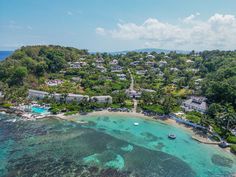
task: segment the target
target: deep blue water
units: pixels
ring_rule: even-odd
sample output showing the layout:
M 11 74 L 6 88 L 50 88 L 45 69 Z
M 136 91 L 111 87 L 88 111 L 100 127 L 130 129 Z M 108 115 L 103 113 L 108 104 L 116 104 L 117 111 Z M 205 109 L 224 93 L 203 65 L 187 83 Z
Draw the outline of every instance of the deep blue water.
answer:
M 3 60 L 9 56 L 14 52 L 12 51 L 0 51 L 0 61 Z

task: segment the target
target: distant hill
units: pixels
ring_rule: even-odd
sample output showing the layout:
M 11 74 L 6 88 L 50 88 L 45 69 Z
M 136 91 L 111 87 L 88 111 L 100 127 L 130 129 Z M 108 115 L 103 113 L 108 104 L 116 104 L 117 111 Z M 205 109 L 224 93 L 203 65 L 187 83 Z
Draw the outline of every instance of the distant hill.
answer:
M 3 60 L 9 56 L 14 52 L 12 51 L 0 51 L 0 61 Z
M 178 50 L 170 50 L 164 49 L 150 48 L 146 48 L 144 49 L 140 49 L 130 50 L 124 51 L 112 52 L 108 52 L 115 55 L 116 54 L 126 54 L 128 52 L 145 52 L 150 53 L 152 52 L 163 53 L 161 52 L 166 53 L 170 53 L 171 51 L 175 51 L 177 53 L 182 54 L 186 54 L 190 53 L 190 51 Z

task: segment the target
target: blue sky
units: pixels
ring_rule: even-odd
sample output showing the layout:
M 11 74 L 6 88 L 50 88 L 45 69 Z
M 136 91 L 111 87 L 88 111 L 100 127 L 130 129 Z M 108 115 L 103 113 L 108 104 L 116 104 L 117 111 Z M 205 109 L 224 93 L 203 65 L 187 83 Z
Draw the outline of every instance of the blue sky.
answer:
M 36 0 L 0 0 L 0 50 L 11 50 L 19 47 L 23 45 L 50 44 L 56 44 L 81 48 L 85 48 L 91 51 L 116 51 L 152 47 L 166 49 L 196 50 L 213 49 L 234 49 L 236 38 L 231 36 L 236 36 L 236 22 L 235 18 L 236 12 L 236 0 Z

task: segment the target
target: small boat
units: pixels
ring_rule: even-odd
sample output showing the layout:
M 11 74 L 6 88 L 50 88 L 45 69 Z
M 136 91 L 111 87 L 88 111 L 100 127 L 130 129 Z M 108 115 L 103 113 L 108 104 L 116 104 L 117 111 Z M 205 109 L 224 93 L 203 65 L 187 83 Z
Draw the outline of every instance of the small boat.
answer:
M 221 142 L 220 142 L 219 146 L 222 148 L 226 148 L 230 146 L 227 142 L 223 141 Z
M 169 134 L 168 137 L 170 139 L 176 139 L 176 135 L 174 134 Z
M 134 125 L 137 126 L 140 124 L 136 122 L 135 121 Z

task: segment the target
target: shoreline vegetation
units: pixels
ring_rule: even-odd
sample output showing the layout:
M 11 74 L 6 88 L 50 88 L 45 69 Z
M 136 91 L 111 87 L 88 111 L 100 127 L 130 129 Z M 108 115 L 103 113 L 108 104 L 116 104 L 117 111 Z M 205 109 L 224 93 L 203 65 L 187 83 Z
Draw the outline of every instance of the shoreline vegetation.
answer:
M 8 109 L 4 108 L 0 108 L 0 113 L 5 114 L 13 114 L 18 116 L 22 118 L 22 120 L 27 121 L 34 121 L 40 119 L 45 119 L 52 118 L 59 119 L 67 121 L 71 121 L 74 122 L 76 118 L 80 117 L 93 116 L 115 116 L 113 115 L 120 116 L 124 116 L 141 118 L 141 119 L 159 122 L 182 129 L 192 136 L 190 137 L 194 140 L 200 143 L 211 145 L 219 147 L 220 142 L 218 142 L 212 139 L 208 139 L 210 137 L 201 130 L 197 129 L 192 126 L 182 123 L 184 122 L 179 122 L 173 119 L 169 116 L 162 117 L 156 116 L 149 116 L 142 113 L 136 112 L 112 112 L 107 110 L 88 112 L 90 113 L 82 114 L 78 113 L 70 115 L 65 115 L 64 113 L 45 115 L 40 115 L 35 114 L 8 108 Z M 230 148 L 231 147 L 226 147 L 228 148 L 221 149 L 226 152 L 231 153 Z M 81 122 L 77 121 L 76 120 L 77 123 L 82 124 L 86 124 L 86 122 L 82 121 Z

